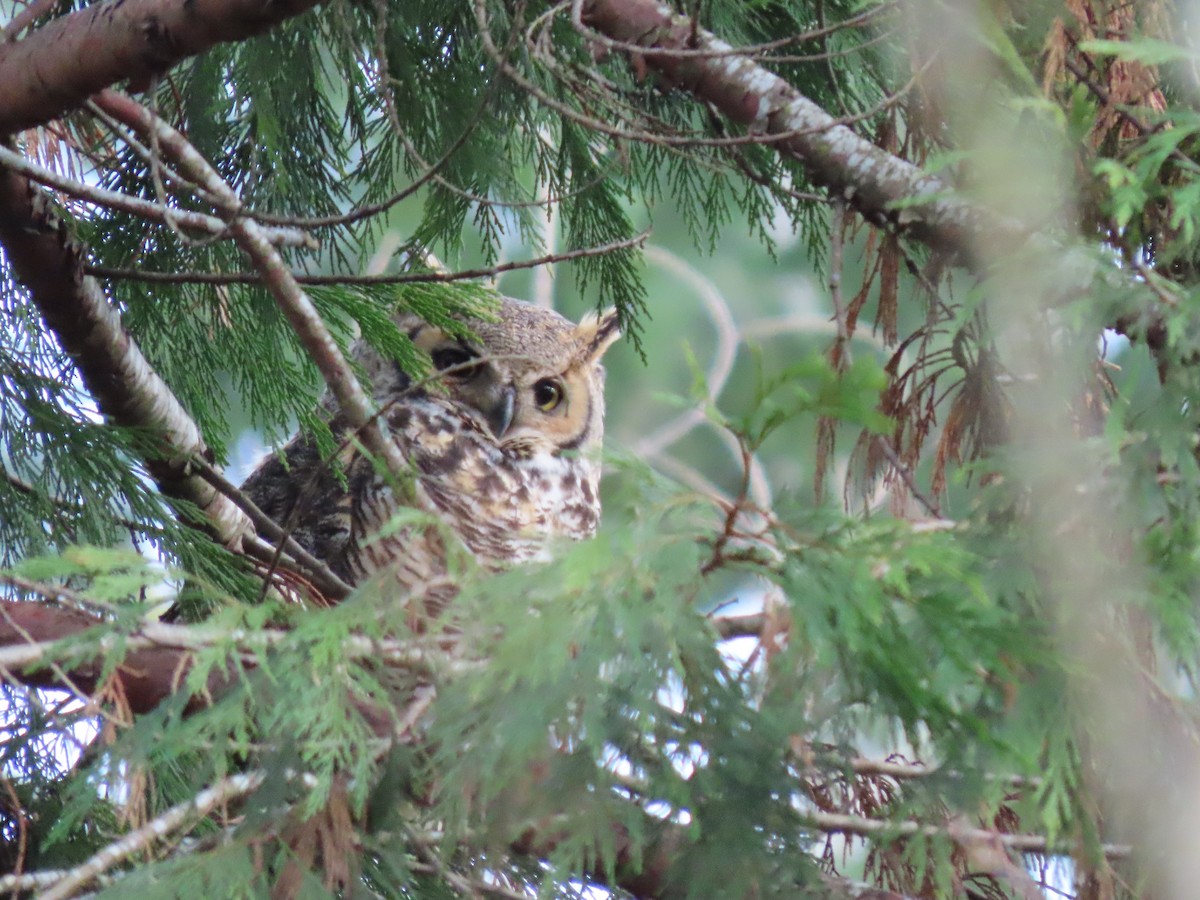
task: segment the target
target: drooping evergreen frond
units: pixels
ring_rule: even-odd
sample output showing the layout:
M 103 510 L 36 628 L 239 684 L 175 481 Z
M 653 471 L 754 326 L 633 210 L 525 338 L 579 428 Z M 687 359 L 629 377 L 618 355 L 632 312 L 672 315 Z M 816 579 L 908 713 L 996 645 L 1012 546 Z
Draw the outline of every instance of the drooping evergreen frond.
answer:
M 248 10 L 196 0 L 188 33 L 138 30 L 162 72 L 137 68 L 126 95 L 96 92 L 94 60 L 55 57 L 84 23 L 111 42 L 131 3 L 52 10 L 0 1 L 0 123 L 45 87 L 94 97 L 0 147 L 0 710 L 0 892 L 158 896 L 847 896 L 862 876 L 887 897 L 1168 897 L 1191 873 L 1179 847 L 1196 775 L 1197 535 L 1196 118 L 1184 75 L 1195 61 L 1169 4 L 965 8 L 800 0 L 660 5 L 651 0 L 351 2 Z M 411 312 L 458 338 L 497 316 L 502 292 L 571 312 L 614 306 L 630 345 L 609 353 L 603 526 L 596 538 L 502 572 L 478 565 L 426 511 L 404 510 L 383 532 L 443 539 L 449 574 L 424 597 L 401 596 L 385 578 L 350 587 L 295 541 L 295 517 L 273 521 L 229 480 L 270 444 L 288 469 L 290 435 L 348 486 L 348 455 L 389 446 L 387 412 L 351 390 L 360 339 L 425 387 L 443 377 L 392 317 Z M 414 465 L 375 454 L 380 485 L 412 488 Z M 35 47 L 37 86 L 11 68 Z M 97 297 L 113 328 L 87 333 Z M 33 243 L 62 263 L 35 272 Z

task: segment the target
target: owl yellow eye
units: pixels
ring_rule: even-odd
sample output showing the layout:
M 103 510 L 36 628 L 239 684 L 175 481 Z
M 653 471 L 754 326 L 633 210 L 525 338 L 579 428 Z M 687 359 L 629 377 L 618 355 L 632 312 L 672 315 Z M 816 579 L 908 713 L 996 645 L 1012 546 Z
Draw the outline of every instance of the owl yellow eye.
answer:
M 560 405 L 565 394 L 561 383 L 554 379 L 543 379 L 535 384 L 533 391 L 534 401 L 538 408 L 546 412 L 552 411 Z

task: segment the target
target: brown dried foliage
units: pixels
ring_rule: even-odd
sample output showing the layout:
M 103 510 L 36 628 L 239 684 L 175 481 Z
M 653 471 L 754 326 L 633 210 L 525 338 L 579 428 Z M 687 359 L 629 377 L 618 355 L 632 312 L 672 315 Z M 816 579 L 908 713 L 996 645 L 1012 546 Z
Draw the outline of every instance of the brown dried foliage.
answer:
M 1101 106 L 1089 136 L 1090 145 L 1097 148 L 1141 137 L 1141 131 L 1121 108 L 1140 107 L 1157 114 L 1166 110 L 1166 100 L 1161 89 L 1158 67 L 1133 60 L 1098 58 L 1079 49 L 1082 42 L 1098 39 L 1117 39 L 1142 34 L 1165 38 L 1170 37 L 1170 17 L 1164 3 L 1158 0 L 1148 2 L 1110 4 L 1092 0 L 1066 0 L 1067 17 L 1055 19 L 1046 40 L 1042 80 L 1043 89 L 1049 94 L 1057 83 L 1069 77 L 1068 60 L 1074 60 L 1095 76 L 1103 90 Z
M 339 780 L 332 787 L 325 807 L 308 819 L 289 822 L 281 836 L 287 848 L 289 856 L 272 888 L 271 897 L 275 900 L 285 900 L 302 895 L 306 874 L 315 870 L 322 872 L 322 885 L 328 892 L 352 892 L 357 884 L 357 872 L 351 867 L 358 857 L 357 836 L 345 784 Z
M 855 816 L 882 821 L 894 815 L 905 799 L 904 782 L 888 775 L 813 770 L 814 748 L 808 745 L 797 756 L 808 768 L 801 780 L 805 797 L 819 812 Z M 936 867 L 925 865 L 922 861 L 945 849 L 926 836 L 892 841 L 863 841 L 866 847 L 865 874 L 872 882 L 906 897 L 939 898 L 946 896 L 944 883 L 935 882 Z M 1009 897 L 1004 884 L 1015 871 L 1024 876 L 1023 864 L 1001 848 L 975 848 L 968 842 L 956 841 L 950 851 L 955 894 L 1000 900 Z M 974 825 L 1003 834 L 1020 832 L 1020 820 L 1011 805 L 1019 796 L 1011 793 L 993 814 L 981 814 Z M 836 876 L 862 839 L 849 838 L 839 845 L 828 833 L 819 852 L 823 870 Z M 949 828 L 954 817 L 948 807 L 940 806 L 928 811 L 927 821 L 943 820 Z M 910 767 L 915 763 L 896 753 L 885 761 Z
M 953 312 L 940 307 L 936 291 L 948 261 L 933 255 L 923 273 L 906 256 L 896 236 L 872 230 L 865 238 L 862 286 L 846 304 L 845 328 L 852 337 L 862 313 L 873 297 L 876 302 L 874 327 L 886 346 L 896 348 L 885 367 L 890 379 L 879 409 L 897 422 L 887 450 L 875 435 L 861 434 L 853 451 L 844 500 L 872 496 L 880 478 L 891 489 L 894 512 L 905 514 L 909 491 L 895 463 L 898 459 L 908 477 L 916 471 L 931 440 L 935 440 L 929 478 L 933 496 L 944 495 L 952 467 L 980 458 L 1007 439 L 1011 407 L 997 376 L 1002 375 L 995 352 L 988 346 L 986 323 L 975 320 L 956 333 L 945 333 Z M 1166 105 L 1158 67 L 1084 52 L 1079 45 L 1092 39 L 1119 39 L 1142 35 L 1170 39 L 1170 12 L 1163 1 L 1109 4 L 1096 0 L 1067 0 L 1063 14 L 1053 22 L 1043 48 L 1042 85 L 1047 94 L 1064 85 L 1086 84 L 1100 107 L 1087 141 L 1091 148 L 1111 153 L 1144 136 Z M 877 131 L 876 141 L 881 147 L 914 160 L 922 161 L 941 135 L 940 115 L 933 121 L 919 109 L 910 111 L 902 142 L 890 114 Z M 1094 434 L 1100 426 L 1113 388 L 1102 363 L 1097 361 L 1089 381 L 1081 386 L 1071 414 L 1077 434 Z M 928 299 L 930 314 L 923 326 L 902 339 L 899 321 L 901 268 L 904 264 Z M 819 494 L 834 452 L 833 423 L 821 420 L 818 424 L 815 485 Z M 911 102 L 928 113 L 942 108 L 936 65 L 923 75 Z M 1149 233 L 1170 238 L 1170 209 L 1147 208 Z M 922 67 L 932 47 L 911 46 L 914 73 Z M 829 352 L 835 367 L 843 362 L 843 334 Z M 1089 166 L 1080 159 L 1081 177 Z
M 844 310 L 844 331 L 833 343 L 828 352 L 829 362 L 835 371 L 842 372 L 849 363 L 848 343 L 854 336 L 862 313 L 872 296 L 877 298 L 874 326 L 888 346 L 896 343 L 899 332 L 899 270 L 902 254 L 897 236 L 871 228 L 866 235 L 862 284 Z M 820 417 L 817 424 L 814 493 L 819 497 L 823 495 L 828 469 L 836 449 L 836 419 Z M 853 237 L 863 225 L 862 221 L 847 217 L 842 221 L 848 237 Z M 884 457 L 880 456 L 870 468 L 872 472 L 882 470 Z M 860 445 L 866 438 L 865 434 L 860 440 Z

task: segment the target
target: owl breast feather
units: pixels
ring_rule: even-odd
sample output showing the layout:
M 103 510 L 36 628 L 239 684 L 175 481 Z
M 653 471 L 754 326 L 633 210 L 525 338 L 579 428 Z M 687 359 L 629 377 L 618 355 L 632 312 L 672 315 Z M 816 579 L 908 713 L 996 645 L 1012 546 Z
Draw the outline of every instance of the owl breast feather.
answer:
M 390 434 L 415 469 L 418 504 L 447 524 L 481 564 L 493 569 L 547 558 L 556 539 L 584 539 L 594 534 L 599 518 L 598 465 L 578 454 L 560 455 L 547 452 L 516 452 L 500 446 L 484 425 L 462 409 L 439 397 L 427 397 L 395 407 L 387 414 Z M 373 507 L 359 518 L 377 531 L 374 541 L 367 534 L 355 568 L 360 579 L 382 568 L 395 568 L 401 581 L 425 580 L 438 576 L 436 560 L 445 558 L 445 549 L 421 546 L 432 538 L 408 528 L 389 529 L 388 522 L 405 508 L 384 478 L 377 477 L 367 493 Z

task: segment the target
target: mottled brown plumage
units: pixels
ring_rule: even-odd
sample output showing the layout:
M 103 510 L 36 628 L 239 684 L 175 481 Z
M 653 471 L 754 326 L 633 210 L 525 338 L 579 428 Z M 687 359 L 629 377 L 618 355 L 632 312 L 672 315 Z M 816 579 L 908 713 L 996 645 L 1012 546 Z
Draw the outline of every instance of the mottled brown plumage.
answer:
M 400 485 L 351 444 L 343 455 L 344 480 L 322 462 L 310 438 L 297 437 L 285 449 L 286 464 L 273 454 L 249 477 L 243 490 L 265 511 L 344 580 L 355 585 L 377 576 L 385 587 L 426 594 L 445 576 L 448 550 L 457 540 L 486 567 L 498 568 L 543 557 L 556 538 L 583 539 L 594 533 L 599 515 L 599 447 L 603 434 L 604 403 L 602 355 L 618 335 L 615 314 L 587 318 L 577 326 L 553 311 L 504 298 L 497 322 L 467 321 L 478 342 L 467 343 L 408 314 L 396 322 L 444 373 L 433 384 L 415 385 L 407 373 L 366 346 L 356 347 L 355 358 L 368 378 L 391 436 L 412 468 L 411 477 Z M 404 516 L 412 507 L 436 517 L 434 525 L 425 517 Z M 345 438 L 345 426 L 336 416 L 332 424 L 336 437 Z M 433 595 L 445 596 L 445 586 L 433 588 Z

